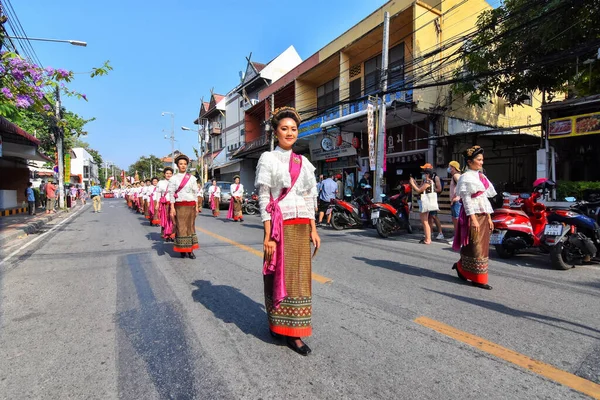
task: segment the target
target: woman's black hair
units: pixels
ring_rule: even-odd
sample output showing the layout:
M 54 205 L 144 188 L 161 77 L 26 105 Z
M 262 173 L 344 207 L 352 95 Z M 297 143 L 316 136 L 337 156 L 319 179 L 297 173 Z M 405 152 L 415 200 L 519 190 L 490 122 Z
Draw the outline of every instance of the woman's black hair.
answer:
M 294 120 L 298 126 L 301 122 L 301 118 L 295 108 L 289 107 L 282 107 L 277 109 L 276 109 L 271 118 L 271 125 L 273 130 L 276 130 L 282 120 L 286 118 L 290 118 Z
M 155 179 L 158 180 L 159 180 L 158 177 L 154 176 L 156 177 L 152 177 L 151 180 L 151 182 L 155 180 Z
M 476 145 L 464 151 L 463 156 L 466 162 L 471 161 L 476 157 L 481 154 L 484 154 L 484 149 L 481 147 Z
M 172 167 L 165 167 L 163 170 L 163 174 L 166 174 L 167 171 L 171 171 L 173 173 L 174 171 Z

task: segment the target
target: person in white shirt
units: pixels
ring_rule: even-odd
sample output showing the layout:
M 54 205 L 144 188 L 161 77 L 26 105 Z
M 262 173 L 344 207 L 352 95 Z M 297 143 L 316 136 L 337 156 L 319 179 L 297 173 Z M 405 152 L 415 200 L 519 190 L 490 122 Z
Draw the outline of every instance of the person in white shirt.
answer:
M 152 189 L 151 186 L 151 179 L 146 179 L 145 181 L 145 185 L 142 189 L 143 205 L 143 209 L 145 218 L 149 220 L 151 219 L 149 211 L 149 196 Z
M 197 195 L 198 188 L 196 178 L 191 174 L 187 173 L 187 167 L 189 163 L 189 159 L 185 154 L 180 154 L 175 160 L 178 170 L 178 174 L 174 175 L 169 181 L 168 191 L 171 204 L 171 217 L 175 223 L 175 230 L 174 251 L 179 252 L 184 259 L 187 255 L 190 259 L 195 259 L 194 250 L 199 248 L 195 227 L 195 220 L 198 212 Z
M 151 181 L 151 185 L 148 194 L 149 202 L 148 200 L 149 207 L 149 211 L 151 226 L 160 226 L 160 218 L 158 210 L 159 199 L 158 190 L 157 186 L 159 181 L 157 177 L 153 177 Z
M 244 191 L 244 187 L 240 182 L 240 178 L 237 174 L 234 178 L 234 183 L 230 187 L 231 200 L 230 201 L 230 207 L 228 215 L 228 219 L 232 219 L 236 222 L 243 222 L 242 204 Z
M 315 222 L 315 213 L 317 197 L 317 185 L 315 177 L 315 167 L 304 157 L 293 153 L 292 148 L 297 140 L 300 118 L 296 110 L 290 107 L 283 107 L 274 112 L 271 123 L 277 137 L 278 145 L 274 151 L 263 153 L 258 161 L 255 184 L 259 191 L 259 205 L 264 226 L 264 263 L 263 267 L 265 302 L 271 335 L 277 338 L 285 338 L 288 346 L 299 354 L 306 356 L 312 351 L 301 339 L 312 334 L 311 246 L 309 240 L 315 245 L 315 252 L 321 245 Z
M 173 169 L 170 167 L 165 167 L 163 171 L 164 179 L 159 181 L 157 185 L 157 191 L 158 211 L 161 228 L 161 237 L 167 242 L 174 242 L 175 235 L 174 230 L 173 222 L 170 215 L 170 201 L 168 187 L 169 189 L 169 181 L 173 175 Z
M 204 196 L 204 190 L 203 186 L 204 186 L 202 182 L 198 181 L 198 195 L 197 199 L 198 205 L 198 213 L 202 213 L 203 204 Z
M 213 178 L 212 183 L 208 190 L 209 194 L 209 200 L 210 208 L 212 209 L 213 215 L 216 219 L 220 214 L 220 207 L 221 189 L 217 184 L 217 180 Z
M 484 150 L 479 146 L 473 146 L 465 151 L 464 156 L 469 170 L 460 176 L 455 192 L 460 196 L 463 207 L 461 209 L 453 243 L 453 250 L 460 250 L 460 260 L 453 265 L 452 269 L 456 270 L 459 278 L 466 281 L 471 281 L 474 286 L 489 290 L 493 288 L 488 284 L 488 268 L 490 235 L 494 228 L 492 217 L 493 209 L 489 199 L 497 194 L 494 187 L 482 171 L 484 157 L 483 156 Z

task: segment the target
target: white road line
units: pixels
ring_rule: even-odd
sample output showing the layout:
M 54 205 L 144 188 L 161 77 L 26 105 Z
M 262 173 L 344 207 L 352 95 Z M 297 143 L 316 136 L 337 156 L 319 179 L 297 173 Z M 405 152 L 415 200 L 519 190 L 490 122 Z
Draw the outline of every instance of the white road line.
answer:
M 68 221 L 77 215 L 82 211 L 83 211 L 86 206 L 82 206 L 79 210 L 62 221 L 54 226 L 48 231 L 36 237 L 27 243 L 26 243 L 11 253 L 0 262 L 0 266 L 8 262 L 10 259 L 23 250 L 43 237 L 51 233 Z

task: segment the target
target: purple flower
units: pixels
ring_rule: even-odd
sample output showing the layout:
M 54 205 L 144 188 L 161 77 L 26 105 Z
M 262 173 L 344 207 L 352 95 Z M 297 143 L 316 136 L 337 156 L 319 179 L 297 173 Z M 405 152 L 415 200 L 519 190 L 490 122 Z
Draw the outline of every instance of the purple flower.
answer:
M 50 111 L 51 107 L 49 105 L 45 104 L 44 106 L 43 104 L 43 109 L 46 111 Z
M 28 108 L 31 106 L 32 102 L 32 101 L 28 96 L 24 95 L 17 95 L 17 99 L 16 100 L 15 105 L 20 108 Z
M 13 94 L 11 93 L 10 89 L 4 87 L 1 89 L 0 90 L 5 97 L 9 99 L 11 99 L 13 98 Z
M 70 76 L 70 72 L 64 69 L 57 69 L 56 71 L 59 76 L 63 78 L 68 78 Z
M 86 94 L 82 94 L 82 98 L 87 101 L 87 98 Z
M 11 72 L 11 73 L 15 80 L 20 81 L 24 79 L 24 74 L 21 70 L 15 69 L 14 68 Z
M 45 68 L 45 72 L 49 75 L 50 75 L 54 74 L 55 70 L 51 67 L 49 66 Z

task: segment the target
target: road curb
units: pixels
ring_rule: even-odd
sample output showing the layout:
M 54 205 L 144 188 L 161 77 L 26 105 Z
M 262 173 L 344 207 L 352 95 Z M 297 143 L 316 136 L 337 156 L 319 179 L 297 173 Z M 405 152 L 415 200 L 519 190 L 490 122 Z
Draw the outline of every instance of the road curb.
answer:
M 82 206 L 77 206 L 67 211 L 65 210 L 59 210 L 57 213 L 53 214 L 44 215 L 44 217 L 40 218 L 35 221 L 31 222 L 24 226 L 13 229 L 11 232 L 3 233 L 0 237 L 0 247 L 11 241 L 18 238 L 23 235 L 29 235 L 34 234 L 40 231 L 45 225 L 53 220 L 58 217 L 79 210 Z

